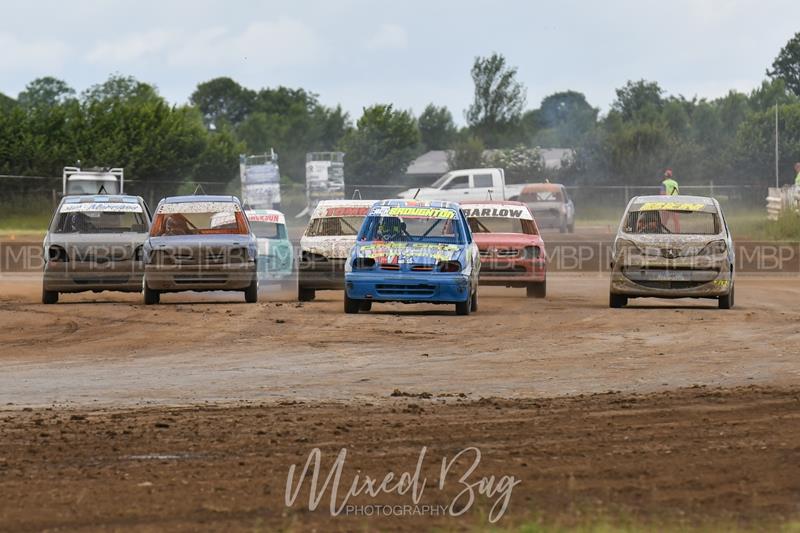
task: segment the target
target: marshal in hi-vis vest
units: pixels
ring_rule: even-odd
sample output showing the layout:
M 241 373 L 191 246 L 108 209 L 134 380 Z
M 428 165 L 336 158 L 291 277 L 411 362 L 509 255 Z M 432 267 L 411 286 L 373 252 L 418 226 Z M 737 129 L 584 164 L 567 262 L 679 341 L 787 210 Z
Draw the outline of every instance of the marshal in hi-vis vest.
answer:
M 661 183 L 664 187 L 666 195 L 670 196 L 679 194 L 679 186 L 676 180 L 669 178 L 671 179 L 666 179 Z

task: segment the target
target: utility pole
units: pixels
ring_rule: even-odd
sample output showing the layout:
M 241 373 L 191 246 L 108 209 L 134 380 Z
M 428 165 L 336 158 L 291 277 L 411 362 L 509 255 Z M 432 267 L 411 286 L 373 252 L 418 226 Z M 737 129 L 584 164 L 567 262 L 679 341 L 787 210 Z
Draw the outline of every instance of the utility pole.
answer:
M 779 188 L 779 140 L 778 117 L 778 104 L 776 101 L 775 108 L 775 180 L 775 184 L 776 188 Z

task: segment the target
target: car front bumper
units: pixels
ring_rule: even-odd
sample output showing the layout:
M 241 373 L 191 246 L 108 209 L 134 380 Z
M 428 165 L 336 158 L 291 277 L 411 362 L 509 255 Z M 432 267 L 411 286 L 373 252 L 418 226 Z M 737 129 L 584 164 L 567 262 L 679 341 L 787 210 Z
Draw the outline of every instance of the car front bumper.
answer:
M 161 291 L 182 291 L 229 290 L 241 290 L 247 288 L 257 274 L 255 262 L 220 265 L 145 265 L 145 278 L 147 285 L 150 289 Z
M 630 261 L 626 264 L 615 264 L 612 270 L 610 292 L 614 294 L 637 297 L 682 298 L 686 297 L 699 298 L 713 298 L 729 294 L 733 281 L 731 266 L 728 260 L 708 261 L 698 264 L 689 258 L 674 260 L 650 260 Z
M 77 261 L 57 262 L 49 261 L 45 263 L 43 275 L 43 288 L 48 291 L 67 292 L 100 291 L 106 290 L 128 292 L 140 292 L 142 288 L 142 279 L 144 270 L 142 261 L 128 260 L 103 263 Z
M 387 276 L 383 273 L 361 273 L 353 272 L 346 275 L 345 284 L 345 289 L 349 298 L 355 299 L 387 302 L 391 301 L 404 302 L 451 303 L 465 302 L 473 289 L 470 276 L 460 273 L 438 273 L 424 276 L 412 274 L 399 274 Z
M 546 263 L 544 259 L 494 260 L 481 258 L 480 285 L 492 285 L 518 287 L 523 287 L 531 283 L 545 282 L 546 276 Z
M 271 255 L 259 255 L 257 259 L 258 271 L 259 280 L 269 281 L 272 280 L 279 281 L 291 278 L 292 274 L 292 264 L 291 260 L 283 260 L 277 256 Z
M 344 289 L 345 281 L 345 259 L 337 259 L 335 258 L 324 261 L 300 261 L 298 264 L 298 285 L 302 288 L 321 290 L 340 290 Z

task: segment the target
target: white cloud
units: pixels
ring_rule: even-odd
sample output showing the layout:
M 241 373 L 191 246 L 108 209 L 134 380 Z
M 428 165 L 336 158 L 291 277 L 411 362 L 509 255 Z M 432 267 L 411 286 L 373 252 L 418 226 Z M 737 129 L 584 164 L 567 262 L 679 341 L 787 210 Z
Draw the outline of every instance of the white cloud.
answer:
M 142 33 L 128 35 L 119 39 L 113 38 L 98 43 L 87 53 L 86 58 L 90 63 L 115 65 L 143 59 L 154 54 L 162 53 L 170 44 L 178 41 L 179 33 L 174 31 L 162 30 L 158 29 Z
M 407 48 L 408 44 L 408 36 L 406 30 L 401 26 L 394 24 L 382 24 L 374 34 L 367 40 L 366 45 L 369 50 L 397 50 Z
M 209 27 L 196 30 L 177 29 L 173 30 L 154 30 L 126 35 L 117 41 L 97 43 L 85 57 L 89 62 L 110 65 L 120 69 L 126 63 L 138 61 L 159 62 L 171 67 L 226 67 L 244 62 L 262 67 L 271 67 L 312 63 L 321 50 L 317 38 L 310 27 L 295 19 L 281 17 L 273 21 L 255 21 L 239 30 L 231 30 L 225 27 Z
M 48 69 L 60 69 L 63 65 L 70 52 L 70 48 L 66 43 L 56 40 L 21 40 L 11 34 L 0 32 L 0 69 L 20 69 L 40 71 Z

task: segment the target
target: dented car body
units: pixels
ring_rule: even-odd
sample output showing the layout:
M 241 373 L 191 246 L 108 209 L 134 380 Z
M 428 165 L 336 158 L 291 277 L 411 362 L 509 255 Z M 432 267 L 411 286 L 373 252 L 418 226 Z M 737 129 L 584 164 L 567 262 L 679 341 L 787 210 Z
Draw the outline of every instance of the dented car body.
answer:
M 374 204 L 364 222 L 345 268 L 345 288 L 344 307 L 347 314 L 370 309 L 373 302 L 386 302 L 455 304 L 457 314 L 468 314 L 477 309 L 477 290 L 480 268 L 478 249 L 463 213 L 455 203 L 438 201 L 386 200 Z
M 371 200 L 324 200 L 319 202 L 314 210 L 300 242 L 300 253 L 298 265 L 298 300 L 309 301 L 314 299 L 317 290 L 340 290 L 344 288 L 345 263 L 355 242 L 360 228 L 370 208 L 375 202 Z
M 710 298 L 719 300 L 719 308 L 732 308 L 734 301 L 734 275 L 735 259 L 732 238 L 719 204 L 714 198 L 695 196 L 642 196 L 633 198 L 629 203 L 623 216 L 612 250 L 610 297 L 610 307 L 622 307 L 633 297 L 684 298 Z
M 145 274 L 143 283 L 145 304 L 159 303 L 160 294 L 167 292 L 223 290 L 244 291 L 247 303 L 257 302 L 258 292 L 256 258 L 257 254 L 256 239 L 252 232 L 239 200 L 231 196 L 182 196 L 163 199 L 157 207 L 149 236 L 144 245 Z
M 539 233 L 537 224 L 527 205 L 520 202 L 506 201 L 487 202 L 461 203 L 461 208 L 466 217 L 476 243 L 479 249 L 481 263 L 480 284 L 511 287 L 525 287 L 529 297 L 546 297 L 546 271 L 547 257 L 544 243 Z
M 150 224 L 150 215 L 141 197 L 122 195 L 83 195 L 64 197 L 55 212 L 43 243 L 45 260 L 43 276 L 42 301 L 47 304 L 57 303 L 59 293 L 90 291 L 99 292 L 107 290 L 129 292 L 141 292 L 143 271 L 142 250 Z

